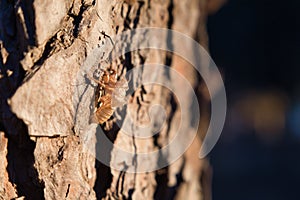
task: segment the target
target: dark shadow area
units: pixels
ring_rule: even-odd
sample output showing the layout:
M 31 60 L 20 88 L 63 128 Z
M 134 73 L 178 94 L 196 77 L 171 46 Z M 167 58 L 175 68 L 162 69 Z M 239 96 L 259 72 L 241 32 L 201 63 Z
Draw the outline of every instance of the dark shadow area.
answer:
M 27 125 L 23 124 L 19 127 L 24 127 L 20 131 L 18 135 L 12 136 L 8 136 L 8 152 L 7 156 L 8 164 L 7 169 L 9 176 L 9 181 L 16 185 L 17 193 L 18 191 L 18 196 L 23 196 L 27 199 L 44 199 L 44 194 L 43 190 L 44 188 L 44 184 L 40 182 L 38 178 L 38 174 L 34 166 L 34 156 L 35 142 L 31 141 L 26 130 L 26 126 Z
M 95 194 L 96 192 L 97 199 L 101 199 L 105 197 L 107 189 L 109 189 L 112 181 L 112 176 L 110 168 L 102 163 L 96 159 L 96 163 L 95 165 L 97 176 L 95 184 L 93 190 L 94 188 Z
M 210 155 L 213 168 L 213 200 L 270 200 L 299 199 L 300 193 L 298 187 L 300 183 L 300 162 L 299 158 L 300 148 L 300 67 L 300 1 L 294 0 L 283 1 L 275 0 L 229 0 L 227 4 L 215 14 L 208 18 L 208 30 L 210 41 L 210 52 L 218 67 L 223 71 L 228 101 L 227 121 L 220 139 Z
M 0 126 L 8 139 L 8 151 L 7 156 L 8 164 L 7 169 L 9 177 L 9 181 L 15 185 L 19 196 L 23 196 L 27 199 L 43 199 L 44 194 L 43 191 L 44 185 L 38 181 L 38 174 L 34 166 L 34 154 L 35 144 L 29 137 L 27 127 L 11 110 L 8 104 L 8 99 L 11 98 L 17 89 L 21 84 L 25 76 L 25 72 L 19 63 L 23 58 L 24 54 L 29 46 L 35 44 L 35 30 L 34 23 L 33 2 L 32 0 L 24 1 L 8 1 L 1 1 L 0 14 L 0 40 L 3 42 L 1 48 L 5 48 L 8 54 L 7 58 L 0 57 L 0 72 L 3 77 L 0 80 Z M 25 31 L 17 15 L 17 10 L 20 6 L 24 14 L 26 29 Z M 29 38 L 25 38 L 27 34 Z
M 103 163 L 110 163 L 111 157 L 111 153 L 113 149 L 113 144 L 122 125 L 122 121 L 117 121 L 117 123 L 113 123 L 112 129 L 109 131 L 105 131 L 105 128 L 102 126 L 97 128 L 96 133 L 97 142 L 96 145 L 96 158 L 95 165 L 97 177 L 95 183 L 94 188 L 93 188 L 96 194 L 97 198 L 97 199 L 101 199 L 105 197 L 106 195 L 107 189 L 109 189 L 111 185 L 113 176 L 112 176 L 111 172 L 111 168 Z M 126 112 L 126 108 L 125 107 L 123 110 L 118 113 L 122 116 L 122 120 L 124 117 Z M 102 137 L 106 137 L 110 142 L 109 144 L 105 143 Z M 106 134 L 104 135 L 101 134 Z
M 27 32 L 28 38 L 28 44 L 31 46 L 35 46 L 36 44 L 36 34 L 35 19 L 35 15 L 33 5 L 34 0 L 24 0 L 22 1 L 16 1 L 15 7 L 16 9 L 19 5 L 21 7 L 24 14 L 24 18 Z

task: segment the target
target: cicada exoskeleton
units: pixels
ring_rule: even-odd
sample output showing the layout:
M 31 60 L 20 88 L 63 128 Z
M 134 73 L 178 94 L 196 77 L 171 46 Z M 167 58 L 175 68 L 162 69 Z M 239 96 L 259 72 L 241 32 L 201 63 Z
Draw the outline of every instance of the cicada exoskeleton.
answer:
M 126 96 L 126 91 L 128 87 L 126 80 L 123 78 L 119 80 L 118 79 L 116 71 L 112 69 L 111 69 L 103 71 L 99 79 L 100 80 L 95 80 L 98 84 L 95 97 L 95 111 L 94 111 L 96 119 L 98 123 L 102 124 L 108 120 L 113 114 L 116 107 L 123 105 L 126 101 L 125 94 Z

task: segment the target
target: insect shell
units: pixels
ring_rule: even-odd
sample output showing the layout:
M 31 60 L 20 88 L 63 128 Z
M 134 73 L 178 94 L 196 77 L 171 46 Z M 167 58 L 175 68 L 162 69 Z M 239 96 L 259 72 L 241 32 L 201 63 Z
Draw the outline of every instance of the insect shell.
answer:
M 95 100 L 95 116 L 99 124 L 103 124 L 105 122 L 112 116 L 115 109 L 115 107 L 125 104 L 126 100 L 125 99 L 126 91 L 128 87 L 126 82 L 125 79 L 117 80 L 117 74 L 115 70 L 109 69 L 111 70 L 108 70 L 104 71 L 98 82 L 98 87 L 96 91 Z

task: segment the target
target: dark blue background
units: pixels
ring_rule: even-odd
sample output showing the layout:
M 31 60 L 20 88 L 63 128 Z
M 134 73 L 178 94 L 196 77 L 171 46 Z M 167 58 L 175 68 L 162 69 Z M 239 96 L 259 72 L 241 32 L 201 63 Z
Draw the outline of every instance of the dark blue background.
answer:
M 208 29 L 211 55 L 218 66 L 223 72 L 228 98 L 228 116 L 225 128 L 219 141 L 210 155 L 214 173 L 213 178 L 213 200 L 269 200 L 300 199 L 300 86 L 300 0 L 229 0 L 229 2 L 216 13 L 208 18 Z M 236 121 L 240 116 L 233 111 L 235 106 L 247 93 L 256 92 L 262 93 L 274 90 L 278 93 L 282 93 L 286 98 L 286 105 L 284 116 L 286 120 L 281 134 L 276 140 L 272 140 L 272 133 L 268 136 L 270 140 L 261 138 L 255 127 L 241 125 Z M 252 102 L 251 106 L 255 107 L 256 103 Z

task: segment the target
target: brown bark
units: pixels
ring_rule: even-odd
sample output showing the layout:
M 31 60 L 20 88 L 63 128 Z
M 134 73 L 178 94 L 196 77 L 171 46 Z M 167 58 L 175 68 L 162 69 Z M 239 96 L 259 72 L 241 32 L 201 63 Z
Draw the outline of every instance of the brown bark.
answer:
M 210 169 L 208 160 L 198 160 L 198 154 L 201 144 L 201 137 L 197 138 L 183 156 L 173 164 L 163 169 L 152 172 L 133 174 L 118 171 L 110 168 L 97 161 L 94 156 L 84 150 L 82 140 L 87 137 L 95 145 L 98 137 L 77 127 L 89 123 L 89 103 L 83 103 L 83 112 L 78 114 L 74 106 L 74 97 L 77 75 L 86 58 L 90 55 L 104 33 L 113 36 L 127 30 L 142 27 L 155 27 L 175 29 L 198 40 L 207 48 L 207 35 L 205 30 L 206 10 L 206 0 L 198 0 L 182 1 L 178 0 L 128 1 L 96 1 L 89 0 L 57 1 L 41 0 L 15 1 L 0 1 L 1 63 L 0 79 L 1 105 L 1 136 L 0 157 L 4 161 L 0 166 L 0 199 L 9 199 L 22 196 L 28 199 L 116 199 L 168 199 L 210 199 Z M 169 100 L 174 98 L 171 92 L 160 86 L 153 86 L 154 96 L 144 95 L 151 100 L 150 104 L 159 103 L 167 110 L 168 128 L 161 130 L 158 138 L 141 141 L 123 135 L 115 128 L 113 119 L 107 123 L 106 132 L 114 143 L 126 149 L 146 152 L 155 150 L 167 143 L 176 130 L 176 125 L 180 120 L 180 111 L 173 108 Z M 125 58 L 126 62 L 119 64 L 118 69 L 126 69 L 153 62 L 169 64 L 187 78 L 195 89 L 199 86 L 199 81 L 192 67 L 182 59 L 169 53 L 157 51 L 132 52 Z M 141 115 L 141 110 L 147 109 L 134 100 L 127 106 L 136 116 Z M 111 162 L 118 158 L 114 149 L 107 149 L 104 153 L 111 155 Z M 83 120 L 76 118 L 79 114 Z M 138 95 L 140 87 L 134 95 Z M 146 91 L 151 89 L 145 86 Z

